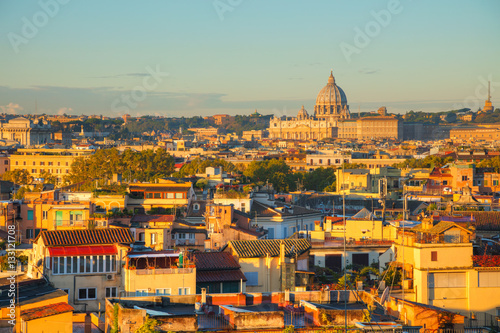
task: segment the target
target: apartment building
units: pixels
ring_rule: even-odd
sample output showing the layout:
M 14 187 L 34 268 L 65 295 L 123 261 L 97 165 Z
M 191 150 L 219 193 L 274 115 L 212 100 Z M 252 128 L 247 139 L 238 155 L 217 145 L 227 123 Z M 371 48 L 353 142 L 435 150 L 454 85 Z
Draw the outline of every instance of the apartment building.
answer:
M 88 230 L 52 230 L 40 232 L 33 242 L 33 250 L 30 256 L 27 275 L 32 278 L 40 278 L 44 276 L 57 288 L 64 290 L 68 295 L 69 302 L 78 312 L 97 311 L 104 308 L 105 297 L 118 297 L 120 288 L 123 284 L 122 277 L 122 264 L 129 247 L 134 241 L 128 229 L 120 228 L 112 229 Z
M 54 175 L 57 179 L 58 182 L 62 182 L 65 176 L 69 174 L 72 163 L 77 157 L 84 156 L 88 156 L 94 152 L 94 150 L 62 149 L 18 149 L 16 154 L 10 155 L 9 158 L 10 170 L 27 170 L 32 178 L 39 178 L 41 174 L 45 172 Z

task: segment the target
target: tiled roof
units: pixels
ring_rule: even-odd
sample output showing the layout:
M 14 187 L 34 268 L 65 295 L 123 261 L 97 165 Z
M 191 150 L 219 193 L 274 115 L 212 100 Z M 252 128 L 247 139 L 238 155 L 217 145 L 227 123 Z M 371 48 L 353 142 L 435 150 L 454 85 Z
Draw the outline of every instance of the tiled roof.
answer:
M 454 227 L 462 229 L 468 232 L 468 233 L 472 233 L 470 231 L 464 228 L 463 228 L 454 222 L 446 221 L 440 221 L 432 227 L 428 229 L 423 229 L 423 228 L 422 224 L 418 225 L 410 230 L 415 231 L 426 233 L 436 234 L 440 234 L 444 232 L 449 229 Z
M 199 253 L 195 253 L 195 262 L 197 271 L 220 270 L 225 270 L 238 269 L 241 267 L 231 253 L 227 252 L 201 252 Z
M 245 276 L 239 268 L 235 270 L 211 271 L 196 271 L 196 282 L 199 283 L 222 282 L 231 282 L 243 280 L 243 281 L 247 281 Z
M 228 246 L 233 249 L 240 258 L 265 257 L 268 252 L 271 257 L 279 256 L 280 250 L 280 244 L 282 240 L 285 244 L 285 255 L 290 256 L 299 255 L 310 249 L 311 245 L 308 239 L 288 239 L 284 240 L 274 239 L 272 240 L 237 240 L 228 242 Z M 292 246 L 294 246 L 293 252 L 291 252 Z
M 75 309 L 70 305 L 61 301 L 60 303 L 51 304 L 46 306 L 33 308 L 21 311 L 21 318 L 25 321 L 27 321 L 46 317 L 59 314 L 69 312 L 71 312 Z
M 135 191 L 156 192 L 168 192 L 172 193 L 175 192 L 179 193 L 182 192 L 186 192 L 190 190 L 190 186 L 130 186 L 130 192 Z
M 139 222 L 137 223 L 146 222 L 173 222 L 175 219 L 175 215 L 134 215 L 131 220 L 131 222 Z
M 41 236 L 46 246 L 67 246 L 67 245 L 112 244 L 122 243 L 129 244 L 134 242 L 129 230 L 124 228 L 111 228 L 113 229 L 79 230 L 58 230 L 42 231 L 35 240 L 35 243 Z
M 284 204 L 276 201 L 276 207 L 272 207 L 257 201 L 254 201 L 252 205 L 252 210 L 259 216 L 296 216 L 308 214 L 314 214 L 321 215 L 321 212 L 316 210 L 308 209 L 304 207 Z

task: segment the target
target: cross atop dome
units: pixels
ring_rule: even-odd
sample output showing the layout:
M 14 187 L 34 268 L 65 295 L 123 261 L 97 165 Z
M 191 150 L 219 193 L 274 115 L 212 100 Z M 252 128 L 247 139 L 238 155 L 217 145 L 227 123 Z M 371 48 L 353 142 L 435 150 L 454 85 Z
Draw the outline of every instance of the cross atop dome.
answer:
M 328 80 L 328 84 L 335 84 L 335 80 L 333 74 L 333 70 L 331 70 L 331 73 Z

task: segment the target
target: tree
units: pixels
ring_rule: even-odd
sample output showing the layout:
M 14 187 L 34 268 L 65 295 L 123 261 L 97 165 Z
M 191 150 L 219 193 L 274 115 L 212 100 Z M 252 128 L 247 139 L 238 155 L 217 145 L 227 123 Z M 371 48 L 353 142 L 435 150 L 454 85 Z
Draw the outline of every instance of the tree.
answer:
M 244 173 L 246 177 L 250 178 L 252 182 L 260 183 L 264 183 L 268 182 L 272 184 L 274 188 L 277 192 L 287 192 L 295 189 L 296 186 L 294 176 L 289 166 L 282 160 L 272 159 L 273 160 L 259 161 L 254 161 L 250 163 Z
M 69 175 L 65 179 L 71 184 L 85 182 L 92 188 L 91 181 L 95 179 L 103 180 L 110 179 L 113 174 L 121 174 L 130 181 L 135 180 L 142 181 L 153 181 L 157 178 L 169 177 L 174 171 L 174 158 L 163 149 L 151 150 L 146 150 L 139 152 L 127 150 L 121 154 L 116 148 L 97 150 L 92 156 L 77 157 L 72 164 Z
M 336 179 L 335 172 L 335 168 L 331 167 L 326 168 L 320 167 L 309 173 L 305 173 L 303 177 L 304 183 L 305 188 L 309 190 L 322 191 L 326 191 L 327 189 L 331 189 L 332 184 L 334 184 Z
M 10 181 L 16 184 L 23 185 L 27 185 L 31 183 L 32 182 L 32 178 L 30 174 L 27 170 L 23 169 L 16 169 L 14 170 L 5 172 L 3 175 L 2 179 L 6 181 Z
M 41 174 L 40 172 L 39 178 L 43 178 L 44 179 L 44 183 L 49 184 L 51 184 L 56 185 L 58 182 L 57 177 L 56 177 L 52 174 L 51 174 L 44 170 Z

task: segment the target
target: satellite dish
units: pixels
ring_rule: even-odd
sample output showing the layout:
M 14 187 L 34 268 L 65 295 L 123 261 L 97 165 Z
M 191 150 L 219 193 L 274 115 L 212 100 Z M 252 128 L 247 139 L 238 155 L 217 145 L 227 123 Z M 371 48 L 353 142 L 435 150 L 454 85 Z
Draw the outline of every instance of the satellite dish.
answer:
M 389 287 L 386 287 L 383 292 L 380 300 L 380 305 L 381 303 L 382 307 L 387 300 L 389 292 Z

